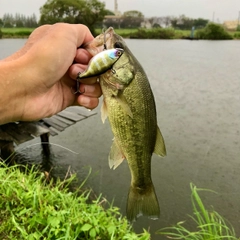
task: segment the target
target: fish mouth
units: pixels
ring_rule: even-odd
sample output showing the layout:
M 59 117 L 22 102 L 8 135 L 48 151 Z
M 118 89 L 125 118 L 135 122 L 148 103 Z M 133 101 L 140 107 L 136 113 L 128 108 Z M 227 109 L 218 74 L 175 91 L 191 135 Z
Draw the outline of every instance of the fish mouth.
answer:
M 103 51 L 104 50 L 108 49 L 108 48 L 111 44 L 111 40 L 113 36 L 114 32 L 115 34 L 113 27 L 109 27 L 106 31 L 99 35 L 91 41 L 83 45 L 83 48 L 87 50 L 92 56 L 94 56 L 99 53 Z

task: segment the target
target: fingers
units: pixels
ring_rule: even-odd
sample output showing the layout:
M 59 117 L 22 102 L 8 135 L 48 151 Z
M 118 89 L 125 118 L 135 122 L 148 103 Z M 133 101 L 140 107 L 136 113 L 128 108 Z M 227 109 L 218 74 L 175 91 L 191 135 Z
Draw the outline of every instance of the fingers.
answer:
M 99 98 L 102 94 L 102 92 L 99 83 L 95 83 L 97 82 L 94 83 L 90 85 L 81 83 L 79 89 L 76 89 L 81 92 L 80 96 L 79 94 L 74 95 L 75 97 L 75 99 L 73 105 L 79 105 L 84 107 L 88 109 L 93 109 L 97 107 L 99 102 Z M 73 96 L 73 91 L 71 91 L 71 95 Z M 72 89 L 76 90 L 75 87 L 72 87 Z M 74 82 L 73 80 L 72 82 Z M 69 86 L 68 87 L 69 89 Z
M 76 25 L 71 25 L 73 26 L 75 31 L 76 31 L 77 39 L 77 46 L 79 46 L 79 47 L 84 44 L 93 40 L 94 38 L 89 29 L 87 26 L 80 24 L 74 24 Z
M 76 79 L 79 72 L 83 72 L 87 67 L 92 56 L 89 53 L 89 52 L 84 49 L 80 48 L 79 48 L 76 53 L 76 55 L 74 61 L 75 62 L 69 69 L 69 75 L 72 79 Z
M 89 109 L 93 109 L 97 107 L 99 102 L 99 98 L 101 95 L 102 94 L 100 86 L 98 83 L 96 83 L 91 85 L 85 84 L 80 84 L 80 92 L 83 94 L 80 94 L 77 98 L 77 104 L 78 104 L 85 107 Z
M 75 80 L 76 80 L 79 73 L 82 73 L 86 68 L 88 66 L 83 64 L 77 63 L 70 66 L 68 73 L 71 78 Z M 97 77 L 93 77 L 89 78 L 83 79 L 80 81 L 83 82 L 87 84 L 93 84 L 97 82 Z
M 84 64 L 86 64 L 87 65 L 89 61 L 92 57 L 90 53 L 86 50 L 82 48 L 79 48 L 77 51 L 76 56 L 74 60 L 79 63 Z
M 76 24 L 60 23 L 56 23 L 50 26 L 55 37 L 63 36 L 63 40 L 69 39 L 73 42 L 76 47 L 79 47 L 84 44 L 93 40 L 94 38 L 90 31 L 88 27 L 82 24 Z
M 74 102 L 73 105 L 79 105 L 84 107 L 88 109 L 93 109 L 97 107 L 99 103 L 99 98 L 101 95 L 101 90 L 99 84 L 95 83 L 97 84 L 91 85 L 80 84 L 80 91 L 83 93 L 79 95 L 75 95 L 76 97 Z
M 87 67 L 88 66 L 83 64 L 77 63 L 73 63 L 75 64 L 71 65 L 68 71 L 69 76 L 73 79 L 76 80 L 78 76 L 78 74 L 83 72 Z
M 82 92 L 82 95 L 89 97 L 95 98 L 99 98 L 102 94 L 102 92 L 99 84 L 97 83 L 91 85 L 85 84 L 80 84 L 80 92 Z
M 88 97 L 84 95 L 79 95 L 76 102 L 76 105 L 79 105 L 84 107 L 88 109 L 93 109 L 97 107 L 99 103 L 99 99 L 98 98 Z

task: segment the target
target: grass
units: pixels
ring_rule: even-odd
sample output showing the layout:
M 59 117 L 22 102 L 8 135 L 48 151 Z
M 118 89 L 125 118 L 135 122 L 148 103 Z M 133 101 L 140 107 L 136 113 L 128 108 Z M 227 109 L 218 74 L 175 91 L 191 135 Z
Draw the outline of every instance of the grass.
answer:
M 218 240 L 222 239 L 227 240 L 239 240 L 240 238 L 237 238 L 234 230 L 230 223 L 227 222 L 220 214 L 213 210 L 211 211 L 207 210 L 202 201 L 198 193 L 200 191 L 205 190 L 198 188 L 192 184 L 190 184 L 191 192 L 192 192 L 191 199 L 192 204 L 193 208 L 194 216 L 191 216 L 191 218 L 196 225 L 196 231 L 190 231 L 184 226 L 184 222 L 179 222 L 176 226 L 164 228 L 158 231 L 158 234 L 164 235 L 171 239 L 197 240 Z
M 29 168 L 21 166 L 22 171 L 18 166 L 7 167 L 0 162 L 0 239 L 7 240 L 20 240 L 24 239 L 33 240 L 41 239 L 52 240 L 58 240 L 62 239 L 66 240 L 95 239 L 137 239 L 146 240 L 150 238 L 149 233 L 144 230 L 142 234 L 138 234 L 134 233 L 126 218 L 121 216 L 119 209 L 108 204 L 108 208 L 104 209 L 103 204 L 107 201 L 100 196 L 93 201 L 89 202 L 90 190 L 82 191 L 82 185 L 72 193 L 68 186 L 76 177 L 72 176 L 68 180 L 53 182 L 54 181 L 47 182 L 46 175 L 38 171 L 33 167 Z
M 2 28 L 1 30 L 3 39 L 4 38 L 25 38 L 29 36 L 34 29 L 35 28 Z M 169 37 L 169 34 L 165 35 L 160 34 L 160 38 L 167 39 L 171 38 L 172 39 L 179 39 L 186 38 L 190 37 L 190 34 L 191 30 L 180 30 L 168 28 L 166 29 L 162 29 L 163 31 L 172 32 L 173 32 L 173 35 Z M 129 38 L 132 36 L 137 36 L 139 29 L 135 28 L 133 29 L 115 29 L 115 32 L 125 38 Z M 236 31 L 228 31 L 228 33 L 236 39 L 240 39 L 240 33 Z M 150 30 L 145 30 L 148 36 L 144 37 L 147 38 L 151 38 L 151 32 L 156 32 L 156 29 L 152 29 Z M 98 28 L 97 30 L 96 28 L 96 33 L 97 35 L 101 33 L 103 29 Z M 197 31 L 196 29 L 195 34 L 196 36 Z
M 191 31 L 189 30 L 175 30 L 171 28 L 166 28 L 168 29 L 161 29 L 164 31 L 168 31 L 173 32 L 173 36 L 171 36 L 171 38 L 178 39 L 180 39 L 184 37 L 189 37 Z M 114 30 L 117 34 L 123 36 L 121 37 L 129 38 L 138 34 L 139 30 L 140 29 L 134 28 L 132 29 L 114 29 Z M 151 32 L 155 32 L 158 31 L 158 28 L 154 28 L 152 29 L 145 29 L 145 31 L 148 36 L 144 37 L 147 38 L 151 38 Z M 102 29 L 96 29 L 96 34 L 98 34 L 102 33 Z M 166 38 L 169 39 L 169 37 Z
M 2 32 L 7 33 L 15 33 L 21 31 L 27 31 L 31 32 L 35 29 L 33 28 L 1 28 Z
M 33 240 L 41 239 L 45 240 L 58 240 L 63 239 L 67 240 L 94 239 L 131 239 L 150 240 L 150 234 L 145 230 L 140 234 L 134 233 L 126 218 L 121 215 L 118 208 L 114 207 L 100 196 L 90 200 L 91 190 L 83 190 L 83 184 L 72 191 L 69 186 L 76 180 L 76 176 L 72 176 L 62 181 L 53 181 L 48 178 L 48 174 L 40 171 L 34 167 L 29 167 L 17 165 L 9 167 L 0 162 L 0 239 L 7 240 L 20 240 L 24 239 Z M 196 240 L 240 240 L 236 235 L 233 228 L 230 223 L 214 210 L 207 210 L 198 193 L 206 189 L 197 188 L 194 184 L 190 184 L 191 192 L 191 199 L 194 215 L 190 216 L 190 220 L 196 225 L 196 229 L 193 231 L 184 226 L 184 221 L 179 222 L 174 226 L 161 229 L 156 233 L 171 239 Z M 103 205 L 107 203 L 107 208 Z
M 35 28 L 1 28 L 2 36 L 4 38 L 26 38 L 31 34 L 34 29 Z

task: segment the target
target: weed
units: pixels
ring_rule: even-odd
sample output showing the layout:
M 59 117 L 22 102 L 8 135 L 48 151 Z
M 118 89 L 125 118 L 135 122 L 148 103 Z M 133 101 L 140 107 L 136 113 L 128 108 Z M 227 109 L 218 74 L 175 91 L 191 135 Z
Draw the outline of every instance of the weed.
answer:
M 67 240 L 92 239 L 139 239 L 146 240 L 150 238 L 149 233 L 145 231 L 141 234 L 134 233 L 126 218 L 122 217 L 117 208 L 109 204 L 107 209 L 103 208 L 103 204 L 108 202 L 100 196 L 89 204 L 89 200 L 90 190 L 82 192 L 80 188 L 73 192 L 69 190 L 68 186 L 76 177 L 75 175 L 64 181 L 53 182 L 47 183 L 44 173 L 38 173 L 34 167 L 29 168 L 21 166 L 24 171 L 20 171 L 18 166 L 7 167 L 1 162 L 0 169 L 0 239 L 6 239 L 17 240 L 26 239 L 33 240 L 37 239 L 58 240 L 63 239 Z
M 230 224 L 226 222 L 226 221 L 220 214 L 215 211 L 210 211 L 206 209 L 198 193 L 198 192 L 207 189 L 200 189 L 191 183 L 190 186 L 192 194 L 191 196 L 191 200 L 193 208 L 194 216 L 191 216 L 191 219 L 195 222 L 196 226 L 196 231 L 191 231 L 184 227 L 184 223 L 183 221 L 176 224 L 176 226 L 163 228 L 156 233 L 167 236 L 167 238 L 172 239 L 196 240 L 218 240 L 222 239 L 227 240 L 236 240 L 238 239 L 235 234 L 234 230 Z

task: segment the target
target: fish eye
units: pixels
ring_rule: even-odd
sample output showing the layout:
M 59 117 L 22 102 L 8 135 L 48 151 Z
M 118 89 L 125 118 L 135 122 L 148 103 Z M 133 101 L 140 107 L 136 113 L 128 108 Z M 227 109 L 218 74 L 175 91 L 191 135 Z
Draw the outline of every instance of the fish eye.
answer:
M 123 44 L 121 42 L 117 42 L 114 44 L 114 48 L 122 48 L 123 50 Z

